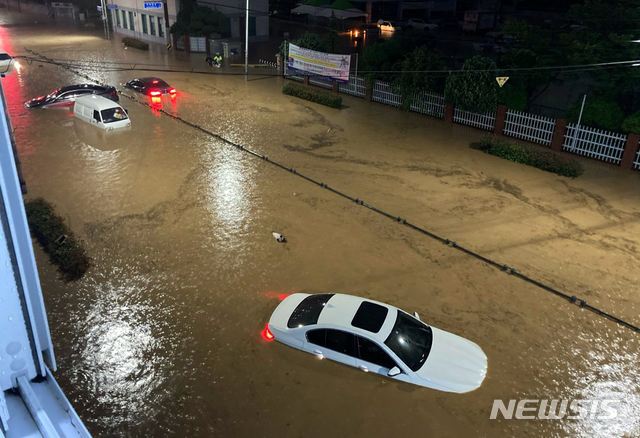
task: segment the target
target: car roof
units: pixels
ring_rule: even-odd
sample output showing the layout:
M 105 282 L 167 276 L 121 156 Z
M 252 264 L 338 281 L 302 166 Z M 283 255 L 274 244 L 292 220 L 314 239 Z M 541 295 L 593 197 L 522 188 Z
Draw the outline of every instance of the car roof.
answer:
M 76 99 L 76 103 L 79 103 L 101 111 L 107 109 L 116 108 L 120 108 L 120 105 L 113 101 L 104 97 L 95 95 L 89 95 L 87 96 L 83 96 Z
M 355 296 L 343 294 L 335 294 L 327 303 L 320 314 L 317 325 L 323 325 L 334 326 L 338 328 L 342 327 L 351 332 L 370 338 L 374 339 L 382 343 L 386 340 L 391 331 L 396 320 L 397 312 L 398 308 L 387 304 Z M 353 326 L 351 323 L 363 302 L 368 302 L 376 304 L 389 310 L 383 323 L 379 331 L 376 333 Z
M 60 93 L 79 89 L 107 89 L 107 87 L 99 86 L 101 85 L 89 84 L 78 84 L 76 85 L 72 85 L 61 87 L 59 90 Z
M 159 78 L 155 77 L 143 77 L 145 78 L 140 78 L 134 79 L 142 82 L 145 84 L 150 84 L 154 81 L 158 81 L 166 84 L 167 83 L 163 80 Z

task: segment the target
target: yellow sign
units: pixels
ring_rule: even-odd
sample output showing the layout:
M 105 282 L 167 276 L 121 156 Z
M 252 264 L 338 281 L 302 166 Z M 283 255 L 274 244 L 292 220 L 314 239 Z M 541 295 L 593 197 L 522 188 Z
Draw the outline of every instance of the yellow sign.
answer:
M 496 80 L 500 87 L 501 87 L 506 83 L 509 78 L 510 77 L 496 77 Z

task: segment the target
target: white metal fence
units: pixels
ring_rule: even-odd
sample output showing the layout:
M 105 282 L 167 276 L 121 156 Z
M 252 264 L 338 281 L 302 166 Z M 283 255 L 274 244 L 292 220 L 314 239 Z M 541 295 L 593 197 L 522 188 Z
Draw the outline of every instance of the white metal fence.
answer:
M 496 111 L 491 111 L 484 114 L 479 114 L 460 110 L 455 107 L 453 118 L 454 122 L 486 130 L 493 131 L 495 122 Z
M 639 150 L 636 155 L 636 156 L 633 168 L 636 169 L 640 170 L 640 150 Z
M 444 96 L 427 93 L 416 93 L 411 104 L 410 110 L 416 112 L 441 118 L 444 117 L 446 105 L 445 104 Z
M 339 92 L 352 95 L 358 97 L 364 98 L 366 93 L 366 86 L 364 78 L 357 76 L 351 75 L 348 83 L 339 83 Z
M 575 124 L 568 124 L 563 144 L 563 150 L 597 159 L 615 164 L 619 164 L 623 154 L 627 136 L 625 134 L 615 133 L 598 129 L 581 126 L 577 130 Z
M 504 132 L 507 135 L 536 143 L 542 144 L 547 146 L 551 145 L 553 134 L 555 128 L 556 120 L 551 118 L 540 116 L 518 111 L 508 110 L 506 116 Z
M 394 91 L 392 85 L 386 82 L 375 80 L 373 86 L 372 99 L 373 101 L 382 103 L 397 107 L 402 105 L 402 96 Z
M 313 85 L 328 89 L 332 89 L 333 85 L 333 83 L 331 79 L 322 77 L 320 76 L 310 76 L 309 81 L 310 84 Z

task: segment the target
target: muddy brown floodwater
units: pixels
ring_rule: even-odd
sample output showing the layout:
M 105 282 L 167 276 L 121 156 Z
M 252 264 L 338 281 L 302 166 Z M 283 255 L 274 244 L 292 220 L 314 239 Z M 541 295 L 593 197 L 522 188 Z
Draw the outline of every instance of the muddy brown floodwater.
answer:
M 81 282 L 63 283 L 38 248 L 37 258 L 59 369 L 56 376 L 93 435 L 102 437 L 319 436 L 507 437 L 518 436 L 640 437 L 640 335 L 584 310 L 171 119 L 122 97 L 133 123 L 130 130 L 102 135 L 75 120 L 67 109 L 26 110 L 22 102 L 81 79 L 55 65 L 23 62 L 19 72 L 3 79 L 29 194 L 49 199 L 86 243 L 95 265 Z M 161 77 L 179 90 L 176 101 L 163 100 L 163 108 L 375 205 L 635 323 L 639 324 L 640 175 L 588 160 L 584 176 L 572 180 L 495 158 L 468 147 L 482 132 L 345 96 L 343 110 L 333 110 L 281 95 L 277 78 L 162 73 Z M 472 393 L 456 395 L 403 384 L 315 358 L 282 345 L 263 341 L 260 334 L 281 294 L 295 291 L 352 293 L 418 312 L 424 321 L 477 342 L 489 357 L 488 375 L 482 387 Z M 25 46 L 53 58 L 148 63 L 182 68 L 203 65 L 200 55 L 129 50 L 100 38 L 100 32 L 52 24 L 42 19 L 4 12 L 0 17 L 0 36 L 7 51 L 26 56 Z M 489 420 L 493 399 L 612 399 L 621 400 L 615 420 Z M 89 74 L 114 85 L 150 73 L 99 69 Z M 289 243 L 276 244 L 270 232 L 283 232 Z

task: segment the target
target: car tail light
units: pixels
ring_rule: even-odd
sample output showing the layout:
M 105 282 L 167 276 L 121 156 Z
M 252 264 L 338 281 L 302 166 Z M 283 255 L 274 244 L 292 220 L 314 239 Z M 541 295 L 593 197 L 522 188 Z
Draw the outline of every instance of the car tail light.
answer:
M 159 81 L 157 80 L 153 80 L 152 83 L 154 84 L 158 84 Z
M 170 94 L 175 94 L 176 92 L 175 88 L 171 88 L 169 91 Z
M 162 93 L 158 90 L 151 90 L 150 92 L 149 90 L 149 95 L 152 96 L 160 96 L 161 94 Z
M 263 331 L 262 330 L 262 335 L 264 339 L 268 341 L 272 341 L 274 339 L 274 335 L 271 333 L 267 323 L 267 325 Z

